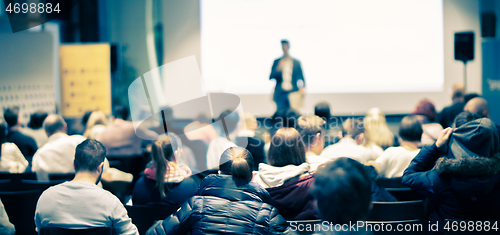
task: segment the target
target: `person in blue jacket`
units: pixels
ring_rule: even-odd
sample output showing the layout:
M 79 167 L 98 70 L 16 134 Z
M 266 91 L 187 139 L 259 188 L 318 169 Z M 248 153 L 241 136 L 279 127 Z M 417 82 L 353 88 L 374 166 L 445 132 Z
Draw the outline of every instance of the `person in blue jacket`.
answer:
M 500 157 L 498 153 L 499 145 L 499 138 L 497 129 L 491 120 L 487 118 L 479 118 L 469 113 L 461 113 L 455 120 L 456 129 L 447 128 L 441 132 L 437 141 L 432 146 L 424 147 L 406 169 L 401 181 L 413 190 L 427 197 L 431 201 L 429 218 L 432 225 L 438 223 L 439 231 L 430 231 L 431 233 L 440 234 L 445 231 L 445 219 L 460 220 L 500 220 Z

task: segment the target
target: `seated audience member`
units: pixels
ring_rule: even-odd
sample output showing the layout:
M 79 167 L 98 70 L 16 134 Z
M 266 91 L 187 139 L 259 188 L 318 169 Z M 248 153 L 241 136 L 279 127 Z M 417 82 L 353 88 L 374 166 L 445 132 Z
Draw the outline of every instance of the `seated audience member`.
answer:
M 394 135 L 390 130 L 387 124 L 385 116 L 379 108 L 370 108 L 363 120 L 365 131 L 364 130 L 366 140 L 365 147 L 370 148 L 378 155 L 382 154 L 383 149 L 387 149 L 389 147 L 394 146 L 395 139 Z
M 248 150 L 238 147 L 231 147 L 225 151 L 220 158 L 219 175 L 211 174 L 202 181 L 196 196 L 190 199 L 174 214 L 162 221 L 158 221 L 147 231 L 147 235 L 172 234 L 218 234 L 222 233 L 231 234 L 280 234 L 284 232 L 288 225 L 276 208 L 269 204 L 271 200 L 268 193 L 257 184 L 250 182 L 252 178 L 253 158 Z
M 335 144 L 338 140 L 337 133 L 334 129 L 335 128 L 330 128 L 330 123 L 332 122 L 330 106 L 327 102 L 320 102 L 315 106 L 314 111 L 314 115 L 315 115 L 325 120 L 324 128 L 325 132 L 325 147 Z
M 391 147 L 384 151 L 380 157 L 376 159 L 377 168 L 379 171 L 379 177 L 392 178 L 402 177 L 404 171 L 408 166 L 413 158 L 417 155 L 420 150 L 418 147 L 420 142 L 423 131 L 420 121 L 414 116 L 407 116 L 402 119 L 400 126 L 399 133 L 401 147 Z
M 106 129 L 107 121 L 106 115 L 103 112 L 99 111 L 96 111 L 92 112 L 88 119 L 86 126 L 86 129 L 83 135 L 85 137 L 90 139 L 94 139 Z
M 237 112 L 233 112 L 229 110 L 225 110 L 227 111 L 222 112 L 217 120 L 220 124 L 220 135 L 213 139 L 210 143 L 208 147 L 207 154 L 207 166 L 208 170 L 217 170 L 219 166 L 220 157 L 225 150 L 231 147 L 236 147 L 235 141 L 239 122 L 240 118 Z
M 179 206 L 189 198 L 193 196 L 199 185 L 194 179 L 189 177 L 190 172 L 179 167 L 175 151 L 170 139 L 167 135 L 163 135 L 153 145 L 151 151 L 151 156 L 152 162 L 151 166 L 144 171 L 145 175 L 138 180 L 135 185 L 132 196 L 133 205 L 158 204 L 177 205 Z
M 371 206 L 371 200 L 370 193 L 372 180 L 368 175 L 361 163 L 349 158 L 342 157 L 327 163 L 319 167 L 314 177 L 314 183 L 310 190 L 315 199 L 320 217 L 324 221 L 340 225 L 350 224 L 355 224 L 359 221 L 365 221 L 368 217 Z M 332 231 L 330 226 L 321 231 L 316 231 L 322 234 L 372 234 L 361 231 Z
M 359 162 L 364 163 L 370 160 L 376 159 L 379 156 L 371 150 L 363 146 L 365 142 L 364 131 L 363 123 L 359 120 L 353 119 L 348 119 L 343 122 L 343 131 L 339 131 L 339 135 L 340 141 L 333 145 L 326 147 L 322 152 L 321 156 L 326 157 L 330 159 L 347 156 L 359 161 Z
M 59 115 L 51 114 L 44 120 L 43 127 L 49 137 L 48 142 L 41 148 L 37 151 L 33 157 L 32 171 L 36 173 L 39 181 L 49 181 L 48 177 L 49 173 L 70 173 L 74 172 L 73 164 L 75 153 L 75 147 L 87 138 L 77 135 L 67 136 L 67 125 L 63 118 Z
M 476 93 L 469 93 L 465 95 L 464 98 L 464 104 L 465 104 L 469 103 L 467 102 L 474 98 L 479 97 L 480 97 L 480 95 Z
M 15 235 L 16 233 L 16 231 L 14 225 L 10 222 L 7 214 L 3 204 L 1 200 L 0 201 L 0 234 L 7 235 Z
M 19 108 L 9 108 L 4 111 L 4 118 L 7 123 L 8 127 L 7 140 L 5 141 L 13 143 L 18 147 L 24 156 L 30 158 L 34 155 L 38 148 L 36 143 L 34 139 L 28 136 L 21 133 L 21 125 L 19 113 Z
M 258 170 L 258 165 L 261 163 L 266 163 L 265 156 L 264 148 L 265 144 L 261 139 L 255 136 L 255 130 L 257 129 L 258 125 L 256 117 L 252 114 L 248 112 L 245 112 L 245 128 L 239 131 L 236 138 L 236 144 L 241 147 L 245 148 L 250 151 L 254 159 L 254 170 Z
M 437 139 L 439 135 L 443 128 L 440 124 L 436 122 L 437 115 L 434 104 L 430 101 L 426 99 L 422 99 L 417 105 L 415 109 L 412 114 L 416 116 L 422 123 L 423 134 L 421 140 L 421 145 L 432 145 Z
M 439 221 L 439 230 L 443 232 L 444 219 L 471 220 L 500 220 L 500 171 L 499 138 L 497 130 L 491 120 L 487 118 L 474 119 L 472 115 L 465 115 L 472 121 L 464 120 L 460 113 L 456 120 L 457 129 L 448 128 L 442 131 L 436 143 L 431 146 L 424 147 L 412 161 L 404 173 L 402 182 L 407 185 L 413 190 L 427 197 L 433 205 L 430 208 L 430 224 Z
M 23 173 L 26 169 L 29 164 L 27 160 L 24 157 L 21 152 L 18 148 L 14 143 L 6 143 L 6 137 L 7 127 L 4 122 L 0 118 L 0 172 L 19 173 Z
M 106 153 L 105 147 L 96 140 L 88 139 L 77 145 L 74 157 L 74 166 L 76 173 L 74 180 L 51 187 L 43 192 L 38 201 L 35 214 L 35 224 L 38 232 L 41 228 L 56 227 L 71 229 L 86 229 L 96 227 L 108 227 L 112 228 L 115 234 L 138 234 L 136 226 L 133 224 L 120 200 L 109 192 L 97 186 L 103 172 Z
M 100 141 L 106 148 L 108 156 L 132 156 L 141 155 L 143 152 L 142 148 L 143 142 L 153 140 L 155 140 L 158 136 L 155 132 L 142 128 L 138 128 L 135 130 L 133 123 L 127 120 L 129 117 L 129 111 L 127 107 L 121 106 L 117 106 L 113 111 L 114 120 L 109 124 L 103 132 L 96 136 L 96 140 Z M 145 137 L 144 140 L 137 136 Z
M 196 120 L 192 122 L 185 126 L 184 131 L 185 134 L 188 140 L 198 140 L 202 141 L 207 145 L 214 139 L 217 137 L 217 132 L 211 123 L 213 123 L 204 115 L 199 115 L 196 119 Z
M 452 103 L 451 105 L 444 108 L 441 112 L 439 116 L 439 122 L 443 128 L 451 127 L 453 123 L 455 118 L 459 113 L 463 111 L 465 103 L 464 102 L 464 86 L 462 83 L 458 83 L 454 85 L 453 84 L 452 93 Z
M 48 138 L 46 134 L 44 129 L 42 128 L 44 120 L 48 115 L 48 113 L 44 111 L 38 111 L 32 114 L 31 113 L 30 121 L 28 124 L 28 128 L 22 128 L 21 131 L 24 134 L 33 138 L 37 144 L 38 148 L 42 147 L 48 140 Z
M 324 127 L 325 121 L 321 118 L 315 115 L 300 116 L 297 122 L 298 130 L 301 136 L 305 146 L 306 157 L 306 161 L 310 164 L 310 171 L 316 171 L 317 167 L 322 164 L 330 160 L 330 159 L 320 156 L 325 144 L 324 131 Z
M 467 111 L 474 114 L 484 117 L 490 118 L 490 115 L 489 106 L 485 98 L 479 97 L 474 97 L 476 98 L 472 98 L 469 102 L 467 102 L 464 108 L 464 111 Z M 496 125 L 497 130 L 500 134 L 500 126 Z
M 273 204 L 287 220 L 301 220 L 316 219 L 312 197 L 309 193 L 309 188 L 313 181 L 312 174 L 310 174 L 310 164 L 306 162 L 305 147 L 300 135 L 294 128 L 281 128 L 275 134 L 272 139 L 266 164 L 260 163 L 258 172 L 252 180 L 267 189 L 273 200 Z

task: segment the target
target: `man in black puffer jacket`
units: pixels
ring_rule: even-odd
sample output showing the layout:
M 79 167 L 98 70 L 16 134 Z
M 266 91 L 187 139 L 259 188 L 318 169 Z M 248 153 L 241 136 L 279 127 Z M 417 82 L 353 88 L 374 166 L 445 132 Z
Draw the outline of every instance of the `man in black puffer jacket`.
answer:
M 438 234 L 443 233 L 444 219 L 473 220 L 500 220 L 500 172 L 499 137 L 496 127 L 489 118 L 480 118 L 461 125 L 454 131 L 450 128 L 443 130 L 435 144 L 431 146 L 423 148 L 413 160 L 405 171 L 402 180 L 404 184 L 408 185 L 411 189 L 428 197 L 433 204 L 430 210 L 430 220 L 432 224 L 438 223 L 440 231 L 434 231 Z
M 202 182 L 196 195 L 183 204 L 179 211 L 162 221 L 158 221 L 147 231 L 146 235 L 187 234 L 189 231 L 191 235 L 201 234 L 283 234 L 289 225 L 279 213 L 278 210 L 269 204 L 271 199 L 268 193 L 257 184 L 229 175 L 209 175 Z

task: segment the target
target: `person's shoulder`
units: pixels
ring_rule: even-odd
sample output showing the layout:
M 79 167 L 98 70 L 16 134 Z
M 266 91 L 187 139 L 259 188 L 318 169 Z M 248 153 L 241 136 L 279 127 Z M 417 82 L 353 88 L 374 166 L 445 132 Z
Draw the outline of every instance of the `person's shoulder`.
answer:
M 2 155 L 7 154 L 12 154 L 14 152 L 20 151 L 16 144 L 10 142 L 6 142 L 1 145 L 2 151 L 1 150 Z

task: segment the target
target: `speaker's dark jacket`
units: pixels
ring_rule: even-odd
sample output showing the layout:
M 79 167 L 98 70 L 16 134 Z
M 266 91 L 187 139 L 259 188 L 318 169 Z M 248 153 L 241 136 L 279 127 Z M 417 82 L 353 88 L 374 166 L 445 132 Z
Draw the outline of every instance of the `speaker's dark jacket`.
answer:
M 273 100 L 275 101 L 279 100 L 280 97 L 288 92 L 294 92 L 299 90 L 298 84 L 297 84 L 299 80 L 302 80 L 305 87 L 305 82 L 302 70 L 300 61 L 296 60 L 298 59 L 293 59 L 292 80 L 291 78 L 292 90 L 288 91 L 284 91 L 281 87 L 282 81 L 283 83 L 282 71 L 278 71 L 277 69 L 279 62 L 283 57 L 276 59 L 273 64 L 269 80 L 275 79 L 276 81 L 276 86 L 274 91 Z

